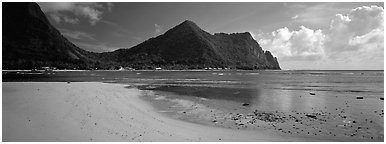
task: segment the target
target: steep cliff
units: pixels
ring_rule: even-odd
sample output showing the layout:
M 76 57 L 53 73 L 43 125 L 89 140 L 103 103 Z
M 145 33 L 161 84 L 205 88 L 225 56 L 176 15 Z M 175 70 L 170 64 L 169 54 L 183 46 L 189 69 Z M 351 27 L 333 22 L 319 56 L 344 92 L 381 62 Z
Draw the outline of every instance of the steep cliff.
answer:
M 30 69 L 35 67 L 48 66 L 53 66 L 61 68 L 75 68 L 82 69 L 94 62 L 92 53 L 79 48 L 66 39 L 59 31 L 50 24 L 45 15 L 41 10 L 38 4 L 34 3 L 4 2 L 2 11 L 3 13 L 3 36 L 2 34 L 3 69 Z

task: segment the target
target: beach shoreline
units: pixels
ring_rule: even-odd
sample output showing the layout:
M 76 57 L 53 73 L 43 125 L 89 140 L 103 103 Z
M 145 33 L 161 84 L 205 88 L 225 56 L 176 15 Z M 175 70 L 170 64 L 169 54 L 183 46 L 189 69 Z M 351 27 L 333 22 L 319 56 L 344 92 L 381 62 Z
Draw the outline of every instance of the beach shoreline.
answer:
M 285 135 L 271 131 L 253 130 L 241 130 L 216 127 L 187 122 L 182 120 L 171 118 L 159 113 L 157 109 L 141 98 L 141 91 L 135 88 L 125 88 L 130 84 L 119 84 L 94 82 L 2 82 L 3 94 L 3 136 L 2 140 L 6 142 L 15 141 L 23 142 L 26 141 L 149 141 L 147 142 L 155 141 L 159 142 L 166 141 L 205 141 L 209 142 L 214 141 L 282 141 L 288 142 L 293 141 L 354 141 L 354 139 L 348 139 L 330 138 L 315 136 L 295 136 Z

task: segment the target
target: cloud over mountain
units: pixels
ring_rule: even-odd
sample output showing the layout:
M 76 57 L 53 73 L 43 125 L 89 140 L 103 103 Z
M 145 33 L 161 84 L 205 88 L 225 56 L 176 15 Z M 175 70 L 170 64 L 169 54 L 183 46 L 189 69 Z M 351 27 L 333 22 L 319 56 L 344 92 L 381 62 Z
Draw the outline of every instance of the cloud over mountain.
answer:
M 154 24 L 155 27 L 154 36 L 157 36 L 161 34 L 164 30 L 163 31 L 163 26 L 158 24 Z
M 316 60 L 324 55 L 324 51 L 322 45 L 325 39 L 325 35 L 323 34 L 321 30 L 313 30 L 308 28 L 304 26 L 300 26 L 300 29 L 296 31 L 291 31 L 286 27 L 277 30 L 268 35 L 268 40 L 267 38 L 259 40 L 259 44 L 263 47 L 272 50 L 272 52 L 278 55 L 278 57 L 284 60 Z

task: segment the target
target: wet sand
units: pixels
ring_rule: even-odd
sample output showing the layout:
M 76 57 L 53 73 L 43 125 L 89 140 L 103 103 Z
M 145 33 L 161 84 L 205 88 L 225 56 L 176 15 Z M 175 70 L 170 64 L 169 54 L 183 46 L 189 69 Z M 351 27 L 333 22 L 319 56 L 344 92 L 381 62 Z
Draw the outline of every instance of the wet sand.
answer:
M 3 95 L 2 100 L 3 107 L 2 140 L 6 142 L 13 141 L 17 141 L 21 142 L 28 141 L 345 141 L 340 139 L 327 139 L 318 136 L 312 137 L 305 137 L 281 134 L 274 131 L 243 129 L 234 129 L 193 123 L 169 117 L 161 113 L 151 105 L 141 98 L 143 94 L 140 90 L 133 88 L 124 88 L 128 85 L 116 84 L 111 84 L 95 82 L 73 82 L 69 83 L 61 82 L 2 82 Z

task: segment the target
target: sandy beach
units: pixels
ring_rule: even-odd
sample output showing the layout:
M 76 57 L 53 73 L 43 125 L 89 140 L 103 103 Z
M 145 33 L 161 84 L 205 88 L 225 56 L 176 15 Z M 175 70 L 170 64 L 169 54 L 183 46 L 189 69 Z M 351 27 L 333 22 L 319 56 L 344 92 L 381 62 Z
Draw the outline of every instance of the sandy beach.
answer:
M 88 82 L 68 83 L 62 82 L 3 82 L 3 141 L 114 141 L 324 141 L 320 139 L 308 139 L 297 137 L 290 137 L 264 131 L 236 130 L 202 125 L 187 122 L 167 117 L 157 112 L 157 110 L 147 103 L 140 99 L 140 91 L 136 89 L 129 89 L 124 87 L 128 85 Z

